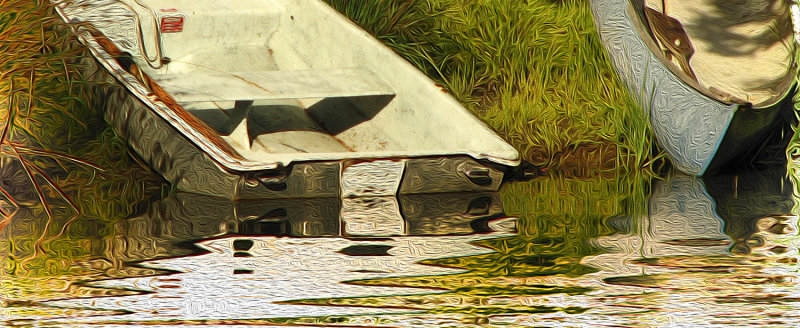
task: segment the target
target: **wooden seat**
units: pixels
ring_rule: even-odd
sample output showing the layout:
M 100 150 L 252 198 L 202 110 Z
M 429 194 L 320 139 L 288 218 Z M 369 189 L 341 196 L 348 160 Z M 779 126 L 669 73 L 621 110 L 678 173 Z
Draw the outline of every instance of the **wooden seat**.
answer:
M 276 152 L 335 152 L 352 151 L 332 136 L 318 131 L 287 131 L 279 133 L 253 134 L 248 123 L 254 101 L 319 98 L 332 98 L 395 95 L 393 91 L 379 78 L 368 70 L 356 68 L 338 68 L 323 70 L 268 71 L 231 73 L 203 71 L 180 74 L 160 74 L 152 76 L 154 80 L 179 103 L 186 104 L 205 102 L 234 102 L 234 107 L 226 111 L 228 116 L 225 122 L 218 122 L 217 132 L 241 153 Z
M 379 78 L 368 70 L 356 68 L 336 68 L 323 70 L 268 71 L 231 73 L 217 72 L 194 72 L 182 74 L 158 74 L 152 78 L 179 103 L 207 101 L 240 101 L 290 99 L 392 95 L 394 91 Z

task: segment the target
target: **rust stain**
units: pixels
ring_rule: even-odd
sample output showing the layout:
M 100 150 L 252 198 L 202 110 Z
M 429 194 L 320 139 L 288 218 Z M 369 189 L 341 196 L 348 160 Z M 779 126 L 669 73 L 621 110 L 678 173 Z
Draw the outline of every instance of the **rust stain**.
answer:
M 230 75 L 250 85 L 260 89 L 270 94 L 274 94 L 274 92 L 265 88 L 258 84 L 246 79 L 245 78 L 238 75 L 231 73 L 227 73 Z

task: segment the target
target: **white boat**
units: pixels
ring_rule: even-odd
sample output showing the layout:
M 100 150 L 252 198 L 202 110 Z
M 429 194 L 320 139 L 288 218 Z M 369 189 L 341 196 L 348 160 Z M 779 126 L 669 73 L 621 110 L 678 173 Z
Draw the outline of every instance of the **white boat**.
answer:
M 656 139 L 679 170 L 692 175 L 701 175 L 718 172 L 733 162 L 758 156 L 765 144 L 780 138 L 780 133 L 791 133 L 790 126 L 796 124 L 792 103 L 797 72 L 789 1 L 628 0 L 591 0 L 591 8 L 597 30 L 616 71 L 643 109 L 647 111 Z
M 56 2 L 57 12 L 75 31 L 102 68 L 95 74 L 112 83 L 97 90 L 98 105 L 105 109 L 107 119 L 139 155 L 180 190 L 232 198 L 311 197 L 378 195 L 497 190 L 507 168 L 519 165 L 518 152 L 467 111 L 456 100 L 409 63 L 320 0 L 154 1 L 77 0 Z

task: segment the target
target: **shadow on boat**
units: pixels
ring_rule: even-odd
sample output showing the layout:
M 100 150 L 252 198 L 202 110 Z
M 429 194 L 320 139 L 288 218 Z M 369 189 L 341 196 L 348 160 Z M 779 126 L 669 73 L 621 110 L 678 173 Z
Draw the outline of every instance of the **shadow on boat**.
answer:
M 221 135 L 229 136 L 243 120 L 247 120 L 247 134 L 251 144 L 259 137 L 270 139 L 281 138 L 273 134 L 294 131 L 303 131 L 314 132 L 334 136 L 373 118 L 386 107 L 394 97 L 393 95 L 379 95 L 377 96 L 335 97 L 325 98 L 307 108 L 292 103 L 259 104 L 237 101 L 232 107 L 226 108 L 224 102 L 201 102 L 188 109 L 190 113 L 198 118 Z M 319 142 L 319 136 L 313 135 L 304 135 L 294 133 L 292 137 L 304 136 L 310 139 L 303 144 L 303 140 L 296 140 L 300 145 L 282 145 L 288 147 L 295 147 L 294 151 L 329 151 L 320 145 L 313 146 L 313 142 Z M 336 141 L 336 148 L 347 147 L 340 141 Z M 283 144 L 277 143 L 268 145 L 274 148 Z M 338 140 L 332 136 L 325 139 Z M 302 147 L 306 143 L 310 148 Z
M 324 99 L 312 105 L 307 109 L 308 113 L 320 126 L 331 134 L 338 134 L 375 117 L 381 110 L 385 108 L 394 97 L 393 95 L 380 95 L 378 96 L 340 97 L 332 97 Z
M 775 16 L 775 8 L 781 8 L 788 13 L 789 7 L 780 5 L 785 2 L 781 0 L 759 1 L 742 1 L 713 0 L 705 2 L 719 13 L 747 13 L 747 15 L 711 15 L 707 13 L 698 13 L 698 17 L 692 24 L 703 27 L 696 36 L 706 40 L 712 47 L 708 50 L 728 56 L 748 55 L 759 49 L 779 45 L 780 40 L 790 38 L 792 33 L 790 16 L 788 14 Z M 734 28 L 749 24 L 772 24 L 776 27 L 752 36 L 744 33 L 737 33 Z
M 773 171 L 778 167 L 786 167 L 786 150 L 790 143 L 797 125 L 798 121 L 794 106 L 793 97 L 786 97 L 771 111 L 750 109 L 741 111 L 733 117 L 718 150 L 718 154 L 711 162 L 706 176 L 734 176 L 741 173 L 747 176 L 759 176 L 761 171 Z M 729 151 L 733 149 L 745 149 L 739 152 Z M 791 94 L 795 94 L 797 88 L 792 88 Z

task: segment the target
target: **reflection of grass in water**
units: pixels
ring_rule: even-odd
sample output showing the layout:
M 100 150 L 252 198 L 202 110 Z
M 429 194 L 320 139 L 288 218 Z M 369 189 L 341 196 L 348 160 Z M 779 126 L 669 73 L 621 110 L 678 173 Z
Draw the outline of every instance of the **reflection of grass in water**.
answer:
M 83 283 L 113 276 L 122 277 L 133 274 L 152 274 L 157 270 L 147 269 L 133 269 L 126 266 L 125 259 L 111 252 L 108 244 L 113 231 L 106 220 L 82 216 L 74 220 L 65 209 L 63 214 L 56 210 L 52 219 L 48 220 L 41 209 L 24 208 L 0 234 L 0 275 L 2 279 L 0 291 L 0 300 L 32 300 L 39 301 L 69 297 L 81 297 L 130 294 L 134 292 L 87 287 Z
M 608 224 L 611 219 L 622 220 L 626 217 L 640 215 L 646 211 L 650 177 L 631 176 L 613 180 L 574 180 L 559 178 L 538 179 L 523 183 L 508 184 L 502 191 L 504 207 L 508 216 L 519 217 L 519 234 L 515 236 L 482 240 L 476 243 L 495 251 L 488 254 L 426 260 L 421 263 L 465 269 L 465 273 L 433 276 L 411 276 L 361 280 L 348 282 L 359 285 L 434 288 L 442 291 L 434 294 L 351 298 L 309 299 L 286 302 L 293 304 L 388 307 L 422 310 L 427 315 L 450 313 L 459 313 L 468 317 L 500 314 L 550 313 L 554 312 L 579 313 L 587 309 L 544 305 L 530 306 L 521 299 L 556 294 L 578 295 L 592 290 L 584 286 L 547 284 L 533 277 L 564 277 L 566 281 L 595 270 L 580 263 L 583 258 L 601 251 L 589 243 L 590 239 L 618 232 Z
M 787 173 L 793 184 L 794 188 L 793 194 L 794 204 L 792 211 L 793 214 L 800 215 L 800 132 L 797 126 L 793 126 L 792 129 L 793 134 L 786 149 L 787 163 L 788 168 Z M 793 97 L 794 116 L 800 120 L 800 90 L 797 90 Z M 794 50 L 795 62 L 800 62 L 800 48 L 796 52 Z M 800 83 L 800 76 L 795 77 L 795 83 Z M 795 1 L 795 3 L 800 4 L 800 2 Z
M 109 231 L 106 222 L 130 215 L 139 208 L 138 204 L 160 193 L 160 180 L 146 168 L 132 161 L 125 144 L 102 119 L 102 114 L 90 106 L 93 88 L 97 82 L 87 80 L 83 73 L 89 53 L 74 37 L 46 3 L 26 0 L 0 0 L 0 87 L 0 128 L 3 132 L 0 144 L 0 175 L 2 179 L 0 200 L 3 216 L 0 220 L 0 274 L 3 278 L 1 298 L 43 299 L 92 291 L 86 288 L 77 288 L 75 283 L 96 275 L 97 271 L 76 267 L 76 263 L 105 257 L 102 239 Z M 65 285 L 53 285 L 62 280 Z
M 793 129 L 793 134 L 786 151 L 788 162 L 788 174 L 794 186 L 794 206 L 792 212 L 793 214 L 800 215 L 800 131 L 798 131 L 798 127 L 794 126 Z M 794 110 L 795 115 L 800 115 L 800 92 L 797 92 L 794 97 L 793 100 L 795 111 Z M 800 50 L 797 55 L 800 56 Z
M 606 56 L 594 28 L 588 1 L 557 1 L 537 0 L 523 1 L 415 0 L 407 1 L 393 0 L 359 1 L 326 0 L 336 8 L 365 28 L 447 88 L 458 99 L 522 152 L 523 158 L 535 164 L 580 175 L 590 174 L 598 169 L 623 168 L 636 168 L 647 165 L 656 154 L 652 153 L 653 138 L 645 114 L 629 96 L 616 77 Z

